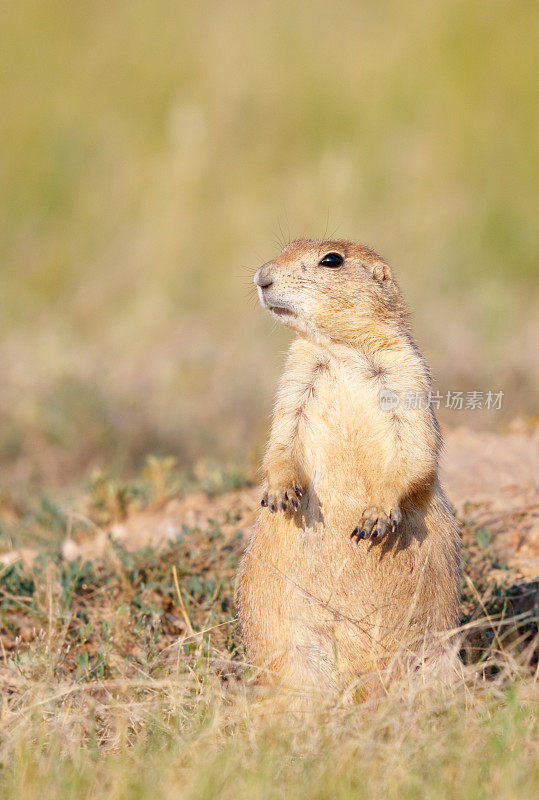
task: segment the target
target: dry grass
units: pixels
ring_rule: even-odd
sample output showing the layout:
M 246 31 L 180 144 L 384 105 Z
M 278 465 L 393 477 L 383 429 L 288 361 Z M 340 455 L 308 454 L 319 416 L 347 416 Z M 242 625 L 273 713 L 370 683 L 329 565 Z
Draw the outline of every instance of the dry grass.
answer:
M 160 681 L 102 682 L 97 685 L 26 688 L 22 700 L 6 703 L 2 719 L 4 767 L 0 780 L 4 798 L 88 798 L 96 794 L 113 798 L 280 798 L 284 797 L 343 798 L 361 797 L 416 798 L 518 798 L 533 800 L 539 786 L 537 739 L 537 693 L 530 679 L 520 676 L 497 659 L 498 677 L 485 682 L 481 670 L 468 670 L 458 684 L 443 691 L 414 679 L 393 686 L 376 707 L 334 704 L 330 714 L 314 711 L 301 718 L 268 714 L 267 706 L 257 704 L 243 686 L 226 687 L 202 665 L 191 675 L 174 676 Z

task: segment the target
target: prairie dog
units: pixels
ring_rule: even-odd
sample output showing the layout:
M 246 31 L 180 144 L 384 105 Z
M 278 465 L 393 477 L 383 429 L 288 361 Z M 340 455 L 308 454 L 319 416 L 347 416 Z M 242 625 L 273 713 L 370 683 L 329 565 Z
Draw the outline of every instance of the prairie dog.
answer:
M 435 646 L 436 635 L 458 625 L 460 541 L 457 525 L 437 477 L 441 437 L 434 411 L 426 401 L 431 387 L 427 367 L 410 334 L 407 311 L 388 264 L 368 247 L 346 241 L 298 240 L 287 245 L 278 257 L 260 267 L 254 277 L 260 302 L 274 317 L 299 333 L 291 346 L 275 404 L 271 434 L 263 463 L 262 508 L 240 568 L 237 602 L 242 634 L 248 658 L 280 682 L 296 688 L 338 686 L 363 674 L 387 669 L 396 653 L 422 654 Z M 420 403 L 404 402 L 405 397 L 419 397 Z M 389 407 L 384 406 L 383 395 L 390 398 Z

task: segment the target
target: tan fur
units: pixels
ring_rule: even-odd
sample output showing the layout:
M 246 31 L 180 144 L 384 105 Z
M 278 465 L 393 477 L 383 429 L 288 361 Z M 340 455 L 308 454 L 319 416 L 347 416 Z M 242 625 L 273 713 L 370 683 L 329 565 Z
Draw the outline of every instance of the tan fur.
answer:
M 345 241 L 300 240 L 289 244 L 278 258 L 260 268 L 255 277 L 261 302 L 274 316 L 300 333 L 290 348 L 275 407 L 272 430 L 263 465 L 265 503 L 242 563 L 236 601 L 248 659 L 292 687 L 328 687 L 350 680 L 361 673 L 385 670 L 397 652 L 419 653 L 440 632 L 453 628 L 458 622 L 459 538 L 456 523 L 437 478 L 441 438 L 433 410 L 408 408 L 402 399 L 406 391 L 428 395 L 430 384 L 427 368 L 409 333 L 407 312 L 388 265 L 368 248 Z M 385 388 L 397 392 L 402 402 L 393 411 L 380 410 L 378 393 Z M 320 266 L 320 259 L 329 252 L 341 253 L 345 263 L 337 268 Z M 379 538 L 352 541 L 350 537 L 356 527 L 379 530 Z

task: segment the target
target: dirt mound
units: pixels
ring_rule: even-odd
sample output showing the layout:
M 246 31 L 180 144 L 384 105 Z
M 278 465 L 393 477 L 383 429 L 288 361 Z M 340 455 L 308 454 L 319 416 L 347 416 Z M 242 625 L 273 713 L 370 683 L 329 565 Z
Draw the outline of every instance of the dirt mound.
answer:
M 441 472 L 442 481 L 459 518 L 464 524 L 484 532 L 483 537 L 491 540 L 492 547 L 498 558 L 525 577 L 539 579 L 539 431 L 500 435 L 461 428 L 447 434 Z
M 120 502 L 123 521 L 105 524 L 91 503 L 71 538 L 53 539 L 40 549 L 12 550 L 0 557 L 1 593 L 0 652 L 21 659 L 34 663 L 25 650 L 39 653 L 48 647 L 47 631 L 53 631 L 53 619 L 62 620 L 62 642 L 55 670 L 60 677 L 87 679 L 124 676 L 137 677 L 139 667 L 146 669 L 148 658 L 158 671 L 169 656 L 177 660 L 178 644 L 193 657 L 219 649 L 227 670 L 239 651 L 235 633 L 233 596 L 238 564 L 259 508 L 260 490 L 254 487 L 212 496 L 199 492 L 165 501 L 166 493 L 144 499 L 147 508 Z M 478 622 L 466 645 L 466 659 L 472 661 L 499 642 L 493 623 L 503 625 L 503 642 L 516 642 L 528 664 L 535 665 L 532 655 L 537 629 L 533 618 L 539 610 L 539 522 L 536 477 L 539 473 L 538 436 L 530 434 L 498 435 L 457 430 L 449 433 L 443 463 L 442 477 L 460 521 L 463 543 L 464 573 L 461 601 L 462 625 Z

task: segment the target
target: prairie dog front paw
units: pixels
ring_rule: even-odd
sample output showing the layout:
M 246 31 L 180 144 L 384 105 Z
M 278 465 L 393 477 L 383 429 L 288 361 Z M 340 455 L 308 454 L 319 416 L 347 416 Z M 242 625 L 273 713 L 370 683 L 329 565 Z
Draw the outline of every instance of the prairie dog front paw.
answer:
M 372 506 L 364 511 L 361 519 L 358 525 L 351 534 L 350 539 L 355 539 L 356 547 L 361 539 L 369 539 L 371 543 L 379 541 L 387 534 L 389 530 L 394 531 L 396 527 L 402 520 L 402 513 L 398 507 L 391 508 L 387 512 L 377 506 Z
M 271 513 L 275 513 L 278 511 L 285 512 L 289 509 L 296 513 L 299 508 L 300 502 L 305 492 L 305 488 L 299 480 L 292 475 L 289 475 L 278 481 L 267 478 L 266 483 L 266 488 L 262 496 L 261 505 L 268 508 Z

